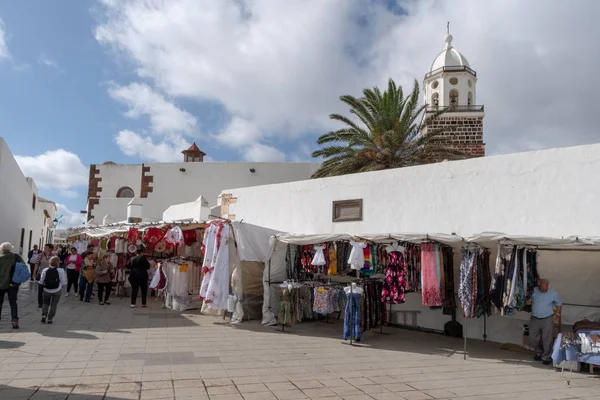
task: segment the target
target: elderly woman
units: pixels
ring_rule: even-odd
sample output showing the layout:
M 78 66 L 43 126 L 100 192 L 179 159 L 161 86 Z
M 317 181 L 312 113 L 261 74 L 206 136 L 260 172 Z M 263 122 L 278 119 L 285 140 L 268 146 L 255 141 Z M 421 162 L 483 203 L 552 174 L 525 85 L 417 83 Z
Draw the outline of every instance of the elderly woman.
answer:
M 38 281 L 38 308 L 42 308 L 43 304 L 43 287 L 39 283 L 42 271 L 50 266 L 50 260 L 53 256 L 52 250 L 54 246 L 51 244 L 45 244 L 43 253 L 38 257 L 38 261 L 36 265 L 34 273 L 36 281 Z
M 0 317 L 5 296 L 7 293 L 11 311 L 12 326 L 14 330 L 19 328 L 18 319 L 18 313 L 17 298 L 19 286 L 18 284 L 12 283 L 13 266 L 18 262 L 24 263 L 20 255 L 13 253 L 13 247 L 10 243 L 7 242 L 0 244 Z
M 96 278 L 96 255 L 91 252 L 87 252 L 83 254 L 85 254 L 83 263 L 81 269 L 81 275 L 79 285 L 80 285 L 79 290 L 80 301 L 83 301 L 85 297 L 85 302 L 89 303 L 91 300 L 93 285 Z
M 110 262 L 110 255 L 106 253 L 103 257 L 101 262 L 97 264 L 96 271 L 96 281 L 98 288 L 98 299 L 100 305 L 110 304 L 108 301 L 111 293 L 112 287 L 112 276 L 114 272 L 113 268 Z

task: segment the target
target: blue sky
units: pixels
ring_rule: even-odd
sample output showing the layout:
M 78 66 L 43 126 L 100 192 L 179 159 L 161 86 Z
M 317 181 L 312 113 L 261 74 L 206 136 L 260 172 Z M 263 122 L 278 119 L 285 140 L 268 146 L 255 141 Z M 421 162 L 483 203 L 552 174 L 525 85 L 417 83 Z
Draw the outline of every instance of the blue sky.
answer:
M 275 2 L 271 0 L 22 0 L 0 2 L 0 135 L 5 138 L 25 173 L 35 178 L 41 195 L 58 202 L 67 222 L 78 220 L 77 212 L 86 206 L 88 164 L 109 161 L 128 163 L 179 160 L 181 150 L 194 140 L 214 161 L 309 161 L 316 136 L 337 126 L 328 119 L 329 113 L 345 111 L 338 99 L 341 94 L 359 94 L 362 88 L 383 84 L 391 77 L 404 86 L 421 79 L 442 47 L 447 21 L 451 21 L 454 46 L 465 55 L 478 74 L 477 101 L 487 107 L 484 131 L 488 155 L 599 141 L 594 115 L 598 83 L 585 77 L 594 75 L 600 61 L 597 51 L 600 39 L 583 33 L 594 29 L 600 1 L 582 0 L 576 9 L 559 0 L 531 1 L 525 6 L 517 0 L 457 1 L 348 0 L 314 0 Z M 564 77 L 564 60 L 569 60 L 569 78 Z

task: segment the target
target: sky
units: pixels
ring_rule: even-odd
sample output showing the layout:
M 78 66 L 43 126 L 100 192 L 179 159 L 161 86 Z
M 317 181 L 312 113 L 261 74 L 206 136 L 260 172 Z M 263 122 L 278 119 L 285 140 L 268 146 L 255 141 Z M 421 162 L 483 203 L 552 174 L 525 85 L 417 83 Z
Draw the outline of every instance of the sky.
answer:
M 0 131 L 25 174 L 35 179 L 40 195 L 57 202 L 63 226 L 81 223 L 86 202 L 89 165 L 105 162 L 130 163 L 180 161 L 181 151 L 195 141 L 211 161 L 307 161 L 315 147 L 315 138 L 337 126 L 327 115 L 347 111 L 338 98 L 345 94 L 359 95 L 364 87 L 383 86 L 390 77 L 408 89 L 416 78 L 420 83 L 437 54 L 443 49 L 448 20 L 454 47 L 464 55 L 478 74 L 477 102 L 485 105 L 484 137 L 489 155 L 599 142 L 596 117 L 600 82 L 594 77 L 600 64 L 600 35 L 596 35 L 596 16 L 600 14 L 600 1 L 520 0 L 455 0 L 451 1 L 351 0 L 22 0 L 0 2 Z

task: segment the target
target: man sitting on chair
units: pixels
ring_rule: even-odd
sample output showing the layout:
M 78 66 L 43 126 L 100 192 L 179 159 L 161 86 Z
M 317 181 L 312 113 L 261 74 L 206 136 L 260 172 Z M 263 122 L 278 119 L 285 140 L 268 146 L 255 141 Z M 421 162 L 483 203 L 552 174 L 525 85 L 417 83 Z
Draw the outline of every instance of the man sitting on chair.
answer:
M 527 303 L 532 305 L 532 313 L 529 327 L 530 341 L 536 352 L 535 361 L 543 361 L 543 365 L 550 365 L 552 362 L 551 358 L 552 352 L 554 323 L 559 321 L 562 309 L 562 303 L 558 294 L 555 290 L 549 287 L 549 281 L 546 279 L 541 279 L 538 286 L 534 290 L 532 297 Z

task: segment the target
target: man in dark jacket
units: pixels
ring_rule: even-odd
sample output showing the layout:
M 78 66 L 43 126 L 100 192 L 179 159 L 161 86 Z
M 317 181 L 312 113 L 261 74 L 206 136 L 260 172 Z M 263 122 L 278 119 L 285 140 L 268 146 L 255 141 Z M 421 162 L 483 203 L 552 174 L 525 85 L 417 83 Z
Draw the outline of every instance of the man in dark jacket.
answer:
M 23 260 L 20 255 L 13 253 L 13 247 L 10 243 L 7 242 L 0 244 L 0 316 L 5 296 L 7 293 L 11 311 L 11 316 L 13 329 L 19 329 L 18 318 L 18 313 L 17 298 L 19 286 L 18 284 L 12 283 L 12 277 L 16 263 L 19 262 L 23 263 Z
M 129 277 L 129 281 L 131 285 L 131 308 L 135 308 L 138 292 L 141 291 L 142 303 L 142 307 L 146 307 L 147 294 L 148 288 L 148 277 L 149 279 L 148 270 L 151 268 L 147 258 L 143 255 L 144 249 L 141 245 L 137 251 L 137 255 L 129 261 L 126 267 L 130 272 Z

